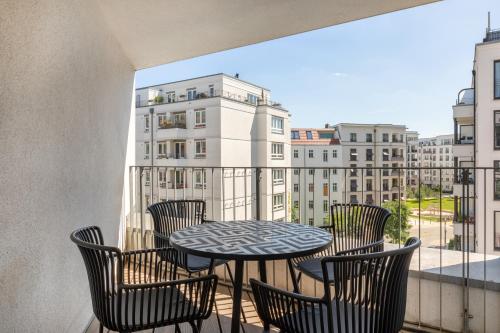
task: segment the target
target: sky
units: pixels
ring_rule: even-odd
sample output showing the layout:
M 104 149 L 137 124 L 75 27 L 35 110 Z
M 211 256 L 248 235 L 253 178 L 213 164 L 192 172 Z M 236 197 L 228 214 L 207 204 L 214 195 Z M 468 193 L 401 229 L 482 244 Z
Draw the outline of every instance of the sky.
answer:
M 401 124 L 419 132 L 421 137 L 453 133 L 452 107 L 460 89 L 470 87 L 475 44 L 483 40 L 487 23 L 487 11 L 491 12 L 491 29 L 500 28 L 500 0 L 448 0 L 440 2 L 365 19 L 252 45 L 142 70 L 136 72 L 136 88 L 222 72 L 231 75 L 239 72 L 240 78 L 271 90 L 271 99 L 279 102 L 291 112 L 291 127 L 324 127 L 325 123 L 335 124 L 340 122 Z

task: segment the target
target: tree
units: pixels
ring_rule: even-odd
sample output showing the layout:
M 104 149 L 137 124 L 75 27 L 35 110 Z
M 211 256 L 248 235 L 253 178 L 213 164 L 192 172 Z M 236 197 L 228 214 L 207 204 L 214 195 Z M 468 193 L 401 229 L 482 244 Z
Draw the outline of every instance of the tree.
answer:
M 391 212 L 391 216 L 389 217 L 385 227 L 385 235 L 390 238 L 390 243 L 404 243 L 409 236 L 409 230 L 411 227 L 408 222 L 408 218 L 411 212 L 405 202 L 389 201 L 382 204 L 383 207 L 387 209 Z
M 291 208 L 291 218 L 292 222 L 298 222 L 299 220 L 298 211 L 297 207 L 293 206 Z

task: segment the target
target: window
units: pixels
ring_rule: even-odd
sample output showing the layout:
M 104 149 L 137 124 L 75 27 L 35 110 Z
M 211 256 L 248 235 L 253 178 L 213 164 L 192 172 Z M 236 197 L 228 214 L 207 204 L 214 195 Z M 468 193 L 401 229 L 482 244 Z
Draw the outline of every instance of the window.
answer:
M 323 179 L 328 179 L 328 173 L 329 175 L 328 170 L 329 169 L 324 169 L 323 172 Z
M 209 85 L 209 95 L 210 97 L 214 97 L 215 95 L 214 85 Z
M 350 179 L 350 191 L 352 192 L 356 192 L 357 190 L 357 181 L 356 179 L 352 179 L 351 181 Z
M 144 159 L 149 159 L 150 151 L 150 144 L 149 142 L 145 142 L 144 145 Z
M 252 104 L 256 105 L 258 101 L 258 96 L 257 96 L 253 94 L 247 93 L 247 102 L 248 102 Z
M 366 142 L 372 142 L 373 140 L 372 133 L 366 133 Z
M 337 150 L 333 150 L 332 153 L 332 158 L 337 158 Z
M 294 192 L 299 192 L 299 184 L 294 184 L 294 188 L 293 186 L 294 189 Z
M 350 161 L 357 161 L 357 152 L 355 148 L 351 148 L 350 151 Z
M 150 170 L 148 169 L 147 171 L 146 169 L 144 173 L 145 185 L 148 186 L 150 185 Z
M 314 209 L 314 201 L 313 200 L 309 200 L 308 202 L 308 206 L 310 209 Z
M 312 132 L 310 131 L 306 131 L 306 136 L 307 140 L 312 140 L 313 136 L 312 138 Z
M 298 158 L 298 151 L 299 150 L 295 149 L 294 148 L 293 155 L 294 158 Z
M 367 168 L 366 171 L 366 176 L 373 176 L 373 169 L 371 169 L 372 165 L 373 164 L 367 164 L 366 167 Z
M 206 110 L 204 109 L 195 109 L 195 128 L 202 128 L 206 126 Z
M 337 173 L 337 169 L 331 169 L 331 173 L 332 175 L 336 175 Z
M 389 161 L 389 149 L 383 149 L 382 154 L 382 160 L 385 161 Z
M 167 142 L 163 141 L 162 142 L 158 142 L 158 158 L 167 158 Z
M 357 176 L 357 165 L 355 164 L 350 164 L 351 169 L 350 170 L 350 176 Z
M 282 143 L 272 143 L 272 147 L 271 159 L 284 159 L 284 144 Z
M 158 180 L 160 188 L 165 188 L 166 186 L 166 171 L 165 169 L 162 169 L 158 170 Z
M 389 191 L 389 183 L 388 179 L 383 179 L 382 182 L 382 190 L 385 191 Z
M 283 204 L 284 202 L 283 197 L 284 199 L 284 194 L 282 193 L 278 194 L 274 194 L 273 197 L 273 210 L 279 210 L 283 209 Z
M 357 196 L 355 195 L 351 195 L 350 198 L 350 203 L 358 203 Z
M 144 132 L 149 132 L 150 128 L 150 119 L 149 115 L 144 115 Z
M 500 250 L 500 211 L 494 211 L 494 249 L 496 250 Z
M 373 159 L 373 150 L 371 149 L 367 149 L 366 152 L 366 161 L 372 161 Z
M 337 192 L 337 183 L 332 183 L 332 192 Z
M 294 208 L 298 209 L 299 207 L 299 201 L 295 200 L 294 203 Z
M 373 191 L 372 179 L 367 179 L 366 182 L 366 191 Z
M 494 163 L 494 200 L 500 200 L 500 160 L 495 160 Z
M 271 127 L 272 133 L 283 134 L 284 132 L 284 119 L 280 117 L 272 116 L 272 125 Z
M 309 175 L 314 175 L 315 174 L 315 170 L 313 169 L 309 169 L 308 171 Z
M 206 140 L 202 139 L 203 140 L 195 140 L 195 158 L 205 158 L 206 156 Z
M 164 129 L 169 127 L 169 122 L 166 114 L 165 113 L 161 113 L 157 115 L 158 119 L 158 128 L 160 129 Z
M 329 192 L 328 187 L 328 183 L 323 183 L 323 196 L 328 196 Z
M 314 158 L 314 151 L 313 150 L 309 150 L 308 153 L 309 158 Z
M 373 204 L 373 198 L 372 194 L 367 194 L 366 197 L 366 204 Z
M 387 133 L 383 133 L 382 136 L 382 141 L 385 142 L 389 142 L 389 134 Z
M 328 160 L 328 152 L 327 150 L 323 150 L 323 162 L 327 162 Z
M 141 96 L 142 95 L 138 94 L 136 96 L 136 107 L 140 107 L 141 105 Z
M 355 133 L 350 133 L 350 142 L 357 142 L 357 134 Z
M 204 170 L 195 169 L 194 180 L 194 187 L 197 189 L 206 189 L 206 170 L 202 169 Z
M 190 88 L 192 89 L 187 89 L 187 98 L 188 100 L 192 100 L 196 99 L 196 88 Z
M 299 175 L 300 173 L 300 169 L 294 169 L 294 175 Z
M 332 132 L 319 132 L 318 135 L 319 133 L 319 138 L 322 139 L 333 139 L 334 137 L 334 136 Z
M 323 209 L 324 213 L 327 213 L 328 211 L 328 200 L 323 200 Z
M 171 103 L 175 102 L 175 92 L 167 92 L 166 95 L 166 99 L 167 103 Z
M 494 119 L 495 122 L 494 127 L 494 149 L 500 149 L 500 111 L 495 111 L 494 114 Z
M 294 130 L 292 131 L 291 132 L 291 139 L 295 139 L 296 140 L 300 139 L 300 136 L 299 131 Z
M 383 168 L 384 168 L 382 172 L 382 175 L 385 176 L 389 176 L 388 164 L 383 164 Z
M 309 183 L 308 186 L 308 188 L 309 192 L 313 192 L 314 191 L 314 187 L 313 183 Z
M 494 62 L 494 98 L 496 99 L 500 99 L 500 60 L 498 60 Z
M 314 225 L 314 221 L 313 218 L 309 218 L 308 221 L 309 225 L 312 226 Z
M 272 172 L 273 180 L 273 184 L 275 185 L 279 185 L 284 183 L 284 170 L 282 169 L 273 169 Z

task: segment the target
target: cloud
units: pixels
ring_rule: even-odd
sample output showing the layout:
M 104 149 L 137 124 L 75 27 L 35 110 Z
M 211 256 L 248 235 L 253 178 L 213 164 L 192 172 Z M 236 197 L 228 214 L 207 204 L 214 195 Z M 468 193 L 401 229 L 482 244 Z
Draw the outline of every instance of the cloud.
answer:
M 338 77 L 347 77 L 348 75 L 347 73 L 339 72 L 336 72 L 332 73 L 333 76 Z

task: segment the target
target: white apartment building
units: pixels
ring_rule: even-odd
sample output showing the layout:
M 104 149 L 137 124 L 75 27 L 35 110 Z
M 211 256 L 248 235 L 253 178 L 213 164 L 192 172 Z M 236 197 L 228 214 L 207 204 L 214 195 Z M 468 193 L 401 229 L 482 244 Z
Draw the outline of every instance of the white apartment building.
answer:
M 419 154 L 418 155 L 419 141 L 418 142 L 419 133 L 416 131 L 405 131 L 406 153 L 406 168 L 407 166 L 406 175 L 406 187 L 415 190 L 418 188 L 418 179 L 419 173 L 416 168 L 420 167 Z
M 453 158 L 453 134 L 441 135 L 429 138 L 422 138 L 418 140 L 417 158 L 419 166 L 423 168 L 420 171 L 421 184 L 427 185 L 436 188 L 441 187 L 443 193 L 451 193 L 453 190 L 454 165 Z
M 352 169 L 344 169 L 345 195 L 345 202 L 362 202 L 380 205 L 383 201 L 394 200 L 405 197 L 406 176 L 403 170 L 398 168 L 404 168 L 406 164 L 406 151 L 405 136 L 406 126 L 402 125 L 382 124 L 365 124 L 341 123 L 335 126 L 338 132 L 342 147 L 342 158 L 344 167 Z M 356 167 L 367 168 L 363 170 L 357 170 Z
M 342 150 L 336 129 L 328 126 L 324 128 L 291 128 L 291 164 L 293 172 L 292 179 L 292 219 L 311 225 L 322 225 L 329 221 L 329 208 L 332 202 L 342 202 L 343 185 L 342 170 L 337 169 L 342 166 Z
M 453 114 L 455 133 L 453 149 L 455 166 L 459 168 L 466 168 L 471 166 L 491 168 L 487 170 L 472 170 L 468 177 L 458 172 L 453 192 L 456 198 L 456 216 L 454 226 L 454 231 L 457 239 L 466 247 L 473 251 L 499 254 L 500 248 L 500 174 L 497 170 L 500 166 L 500 31 L 487 29 L 486 35 L 482 42 L 475 45 L 475 52 L 472 75 L 472 86 L 459 92 L 457 100 L 453 108 Z
M 215 219 L 228 220 L 259 217 L 263 219 L 281 220 L 288 218 L 290 210 L 287 186 L 284 180 L 285 168 L 290 166 L 289 112 L 279 105 L 270 101 L 270 90 L 225 74 L 217 74 L 136 89 L 136 166 L 153 167 L 154 172 L 150 174 L 149 169 L 145 167 L 142 179 L 145 208 L 149 203 L 167 199 L 202 198 L 207 201 L 207 217 Z M 256 167 L 260 167 L 260 198 L 256 196 Z M 256 211 L 260 204 L 260 216 Z

